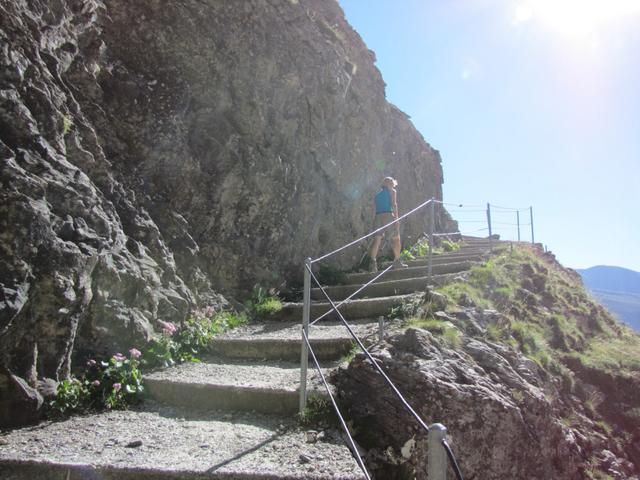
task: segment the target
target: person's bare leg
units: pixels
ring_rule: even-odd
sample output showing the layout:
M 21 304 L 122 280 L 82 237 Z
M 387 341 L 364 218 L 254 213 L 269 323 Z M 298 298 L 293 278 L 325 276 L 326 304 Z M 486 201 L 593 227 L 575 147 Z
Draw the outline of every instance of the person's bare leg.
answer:
M 397 236 L 392 239 L 392 248 L 394 256 L 394 260 L 398 260 L 400 257 L 401 249 L 401 245 L 400 236 Z
M 369 254 L 370 258 L 375 260 L 377 256 L 380 245 L 382 238 L 382 236 L 375 236 L 369 250 Z

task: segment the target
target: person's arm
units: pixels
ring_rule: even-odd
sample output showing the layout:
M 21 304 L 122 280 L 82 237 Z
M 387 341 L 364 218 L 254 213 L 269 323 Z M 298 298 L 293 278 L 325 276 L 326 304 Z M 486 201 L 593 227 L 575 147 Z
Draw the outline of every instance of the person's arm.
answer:
M 373 213 L 372 220 L 372 226 L 375 226 L 376 213 L 376 209 L 375 198 L 373 202 L 373 206 L 372 213 Z
M 399 218 L 397 202 L 397 197 L 396 190 L 392 188 L 391 193 L 391 201 L 394 219 L 394 220 Z M 395 224 L 397 228 L 399 232 L 399 222 Z

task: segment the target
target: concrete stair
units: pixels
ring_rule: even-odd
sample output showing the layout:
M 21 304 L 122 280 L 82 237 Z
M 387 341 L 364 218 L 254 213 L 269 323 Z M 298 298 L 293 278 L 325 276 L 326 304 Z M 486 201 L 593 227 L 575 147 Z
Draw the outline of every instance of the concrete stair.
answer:
M 297 362 L 286 362 L 278 360 L 262 361 L 232 360 L 225 358 L 206 357 L 201 363 L 184 364 L 145 376 L 145 385 L 149 394 L 156 400 L 162 403 L 194 409 L 204 410 L 208 409 L 249 411 L 294 416 L 298 409 L 300 376 L 299 357 Z M 313 369 L 308 375 L 308 388 L 317 395 L 326 396 L 317 372 Z M 300 344 L 298 343 L 298 358 L 300 354 Z M 328 367 L 336 367 L 335 361 Z M 325 367 L 324 374 L 328 373 L 329 369 Z
M 397 307 L 410 300 L 414 296 L 409 294 L 407 295 L 394 295 L 382 297 L 358 299 L 349 301 L 343 304 L 339 309 L 343 316 L 348 320 L 368 318 L 387 315 L 392 308 Z M 286 321 L 292 321 L 302 318 L 303 303 L 287 303 L 283 305 L 283 309 L 270 317 L 272 319 Z M 335 320 L 338 319 L 335 313 L 328 313 L 333 311 L 331 305 L 327 302 L 316 302 L 311 304 L 310 313 L 311 321 L 316 318 L 327 313 L 327 318 Z
M 9 480 L 138 479 L 170 479 L 279 480 L 324 479 L 362 480 L 364 476 L 336 430 L 326 429 L 324 440 L 308 442 L 308 434 L 295 421 L 299 398 L 302 302 L 285 303 L 283 310 L 265 321 L 244 326 L 214 339 L 208 347 L 210 354 L 200 363 L 184 364 L 145 375 L 145 384 L 151 399 L 140 408 L 73 418 L 32 429 L 21 429 L 2 437 L 8 445 L 28 446 L 13 451 L 0 444 L 0 478 Z M 358 336 L 366 343 L 377 341 L 379 316 L 388 317 L 392 309 L 414 298 L 428 283 L 441 286 L 486 257 L 489 243 L 484 239 L 465 239 L 466 244 L 458 251 L 434 256 L 432 276 L 428 279 L 426 258 L 419 258 L 409 262 L 409 268 L 392 270 L 353 299 L 343 303 L 340 310 Z M 310 328 L 310 342 L 326 373 L 330 372 L 353 347 L 353 340 L 333 312 Z M 325 289 L 336 303 L 346 298 L 374 275 L 370 273 L 347 274 L 347 285 L 329 285 Z M 312 289 L 311 321 L 331 309 L 319 289 Z M 312 364 L 309 365 L 308 388 L 319 395 L 326 395 Z M 123 446 L 132 437 L 141 439 L 139 450 Z M 76 439 L 62 444 L 56 439 L 71 435 Z
M 412 267 L 393 269 L 389 271 L 377 281 L 382 281 L 406 279 L 426 276 L 428 273 L 428 266 L 418 266 Z M 454 261 L 446 264 L 433 265 L 432 270 L 433 275 L 452 273 L 458 273 L 464 271 L 469 270 L 474 262 L 466 261 Z M 367 282 L 378 274 L 366 272 L 364 273 L 355 273 L 346 275 L 348 284 L 362 284 Z
M 428 283 L 437 287 L 451 280 L 458 274 L 448 274 L 432 275 L 431 280 L 427 276 L 395 280 L 376 282 L 368 286 L 352 298 L 356 299 L 370 297 L 391 296 L 404 295 L 424 291 Z M 324 287 L 328 295 L 335 301 L 339 301 L 347 298 L 361 287 L 361 284 L 353 284 L 351 285 L 339 285 Z M 313 300 L 323 300 L 326 298 L 319 288 L 314 288 L 311 292 L 311 296 Z
M 73 417 L 67 420 L 14 431 L 3 436 L 4 443 L 0 448 L 0 477 L 4 480 L 203 480 L 326 480 L 331 479 L 360 480 L 364 477 L 344 443 L 339 432 L 329 429 L 324 432 L 324 438 L 310 442 L 309 432 L 300 429 L 292 415 L 266 415 L 249 412 L 221 412 L 213 410 L 198 410 L 158 404 L 148 401 L 143 408 Z

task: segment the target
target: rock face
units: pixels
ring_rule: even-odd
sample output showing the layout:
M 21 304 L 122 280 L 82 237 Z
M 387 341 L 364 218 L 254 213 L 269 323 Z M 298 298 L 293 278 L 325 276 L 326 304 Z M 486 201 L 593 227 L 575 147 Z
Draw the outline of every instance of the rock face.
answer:
M 465 477 L 495 480 L 507 478 L 520 479 L 576 479 L 591 478 L 585 467 L 585 459 L 597 456 L 601 468 L 615 478 L 634 478 L 635 468 L 624 452 L 632 453 L 628 445 L 621 444 L 598 424 L 589 419 L 583 403 L 571 398 L 536 363 L 510 348 L 497 344 L 465 337 L 459 348 L 451 349 L 439 338 L 425 330 L 411 328 L 391 338 L 388 344 L 374 351 L 374 357 L 419 415 L 429 423 L 442 423 L 446 425 L 455 454 Z M 427 436 L 403 408 L 382 378 L 363 355 L 359 354 L 349 366 L 338 373 L 335 379 L 344 403 L 356 425 L 356 437 L 368 452 L 369 465 L 377 470 L 376 477 L 392 479 L 406 478 L 408 471 L 414 472 L 417 479 L 427 479 Z
M 438 152 L 429 147 L 404 114 L 385 101 L 384 84 L 374 64 L 375 58 L 348 24 L 335 0 L 255 0 L 239 2 L 196 1 L 0 0 L 0 330 L 0 364 L 35 388 L 38 379 L 67 377 L 74 361 L 89 351 L 117 352 L 153 336 L 158 319 L 181 321 L 194 305 L 222 306 L 226 300 L 214 292 L 236 293 L 257 283 L 279 285 L 294 270 L 298 275 L 303 257 L 329 250 L 370 228 L 370 199 L 385 174 L 398 178 L 400 210 L 405 211 L 431 197 L 441 198 L 442 171 Z M 404 224 L 405 237 L 414 237 L 424 229 L 424 214 Z M 436 225 L 441 231 L 456 228 L 441 208 L 436 209 Z
M 154 218 L 168 211 L 179 211 L 186 219 L 190 233 L 201 249 L 199 258 L 216 286 L 225 290 L 245 289 L 257 281 L 273 284 L 282 279 L 282 272 L 300 272 L 303 260 L 353 239 L 371 228 L 371 197 L 386 174 L 398 177 L 400 210 L 405 211 L 431 197 L 441 198 L 442 173 L 439 154 L 426 143 L 401 111 L 385 101 L 383 80 L 374 64 L 375 56 L 349 26 L 335 1 L 261 0 L 238 2 L 132 2 L 118 0 L 108 3 L 109 20 L 104 23 L 106 73 L 99 76 L 100 88 L 94 101 L 104 109 L 110 126 L 104 134 L 114 162 L 127 174 Z M 405 233 L 414 236 L 424 230 L 425 213 L 407 223 Z M 438 227 L 450 228 L 447 215 L 438 212 Z

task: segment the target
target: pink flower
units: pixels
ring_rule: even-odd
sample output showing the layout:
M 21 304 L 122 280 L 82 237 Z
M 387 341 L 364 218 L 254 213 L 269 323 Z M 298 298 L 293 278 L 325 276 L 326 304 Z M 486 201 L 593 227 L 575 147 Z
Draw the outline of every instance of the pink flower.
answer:
M 92 359 L 90 359 L 87 363 L 87 365 L 91 367 L 91 366 L 95 366 L 96 364 L 96 360 Z
M 114 383 L 113 386 L 113 390 L 116 392 L 120 391 L 122 387 L 120 383 Z
M 94 380 L 92 383 L 93 386 L 95 387 L 99 387 L 100 385 L 100 381 L 98 380 Z
M 120 353 L 116 353 L 113 357 L 116 361 L 122 361 L 126 360 L 126 357 Z
M 176 332 L 177 328 L 178 327 L 174 324 L 170 322 L 166 322 L 161 320 L 158 320 L 158 322 L 162 328 L 164 333 L 171 335 Z
M 129 351 L 130 357 L 136 359 L 138 359 L 142 354 L 139 350 L 135 348 L 131 348 Z

